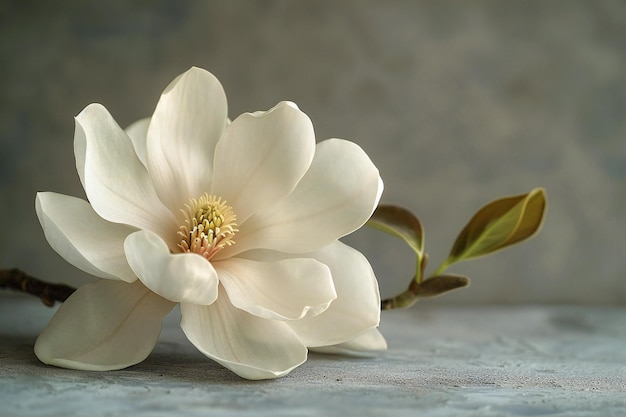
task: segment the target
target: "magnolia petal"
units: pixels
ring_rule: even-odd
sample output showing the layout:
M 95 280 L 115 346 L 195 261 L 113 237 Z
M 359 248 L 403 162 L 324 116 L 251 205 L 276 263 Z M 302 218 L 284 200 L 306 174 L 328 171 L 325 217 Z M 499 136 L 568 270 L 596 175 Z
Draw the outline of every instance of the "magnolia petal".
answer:
M 347 341 L 378 325 L 380 320 L 380 298 L 378 284 L 373 271 L 367 259 L 358 251 L 338 241 L 309 255 L 327 265 L 330 269 L 333 279 L 337 296 L 328 309 L 319 315 L 314 317 L 307 316 L 300 320 L 288 322 L 305 344 L 310 347 L 333 345 Z
M 127 258 L 130 266 L 144 285 L 162 297 L 173 302 L 185 302 L 202 305 L 207 305 L 213 303 L 217 297 L 218 280 L 216 271 L 208 260 L 196 253 L 185 253 L 171 254 L 167 245 L 157 234 L 145 230 L 136 232 L 128 236 L 124 244 Z
M 210 189 L 214 149 L 227 122 L 227 105 L 225 93 L 219 81 L 210 73 L 202 69 L 193 67 L 172 81 L 163 92 L 150 122 L 147 135 L 147 166 L 158 193 L 162 200 L 172 211 L 177 212 L 189 199 L 198 197 Z
M 240 226 L 236 244 L 224 251 L 220 256 L 231 256 L 253 248 L 264 248 L 293 253 L 314 251 L 361 227 L 370 217 L 378 202 L 382 191 L 382 184 L 377 169 L 364 151 L 357 145 L 348 141 L 337 139 L 331 139 L 318 143 L 314 159 L 308 171 L 293 192 L 270 209 L 256 214 Z
M 147 166 L 146 149 L 147 130 L 150 122 L 150 118 L 145 118 L 134 122 L 125 129 L 126 134 L 130 137 L 134 149 L 137 156 L 144 166 Z
M 177 230 L 176 220 L 172 214 L 161 202 L 157 196 L 146 169 L 139 159 L 128 136 L 117 124 L 107 110 L 100 104 L 90 104 L 76 117 L 75 150 L 77 168 L 87 196 L 93 208 L 102 218 L 115 223 L 127 224 L 140 229 L 148 229 L 165 236 Z
M 213 175 L 212 194 L 223 197 L 234 208 L 240 225 L 253 213 L 272 207 L 276 201 L 290 193 L 301 179 L 311 164 L 315 150 L 315 138 L 312 124 L 309 118 L 292 103 L 282 102 L 269 111 L 241 115 L 231 123 L 225 131 L 215 150 L 215 164 Z
M 263 319 L 249 314 L 232 306 L 225 293 L 221 291 L 221 295 L 216 302 L 209 306 L 199 306 L 181 302 L 181 327 L 189 340 L 204 354 L 244 378 L 255 380 L 276 378 L 285 375 L 305 361 L 307 357 L 307 349 L 285 322 Z
M 387 350 L 387 345 L 386 340 L 376 328 L 372 328 L 361 335 L 348 341 L 337 345 L 317 347 L 311 349 L 312 351 L 320 353 L 350 355 L 361 356 L 369 352 L 374 351 Z
M 132 284 L 117 281 L 99 280 L 81 287 L 63 303 L 35 342 L 35 354 L 44 363 L 65 368 L 98 371 L 121 369 L 138 363 L 144 360 L 152 350 L 161 332 L 163 318 L 170 312 L 174 304 L 151 292 L 138 281 Z
M 218 262 L 214 264 L 221 282 L 225 289 L 232 304 L 236 307 L 262 318 L 280 320 L 292 320 L 301 318 L 307 315 L 312 316 L 322 313 L 337 296 L 335 291 L 331 274 L 327 266 L 313 259 L 287 259 L 279 261 L 258 262 L 253 260 L 232 258 L 228 260 Z
M 36 198 L 36 212 L 47 240 L 53 249 L 67 261 L 76 267 L 88 273 L 102 278 L 115 279 L 120 279 L 127 282 L 134 282 L 137 278 L 127 263 L 124 251 L 124 239 L 135 230 L 129 226 L 107 222 L 97 215 L 86 201 L 78 198 L 50 192 L 39 192 Z

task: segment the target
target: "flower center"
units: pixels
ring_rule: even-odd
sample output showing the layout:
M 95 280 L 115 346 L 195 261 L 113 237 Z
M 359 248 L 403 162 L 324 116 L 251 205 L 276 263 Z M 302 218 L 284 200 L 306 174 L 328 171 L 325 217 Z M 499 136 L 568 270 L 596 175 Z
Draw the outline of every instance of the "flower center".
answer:
M 180 227 L 178 235 L 182 239 L 178 245 L 182 252 L 200 254 L 209 260 L 222 249 L 235 243 L 233 239 L 237 231 L 236 216 L 230 206 L 220 198 L 206 193 L 197 199 L 191 199 L 185 206 L 187 210 L 180 209 L 185 217 L 185 224 Z

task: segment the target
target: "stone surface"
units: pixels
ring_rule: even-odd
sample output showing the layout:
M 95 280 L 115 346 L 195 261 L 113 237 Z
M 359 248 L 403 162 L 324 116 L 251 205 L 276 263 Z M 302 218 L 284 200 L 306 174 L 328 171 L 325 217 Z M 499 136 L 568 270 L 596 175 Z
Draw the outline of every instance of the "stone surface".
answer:
M 626 264 L 622 255 L 626 205 L 626 88 L 626 2 L 619 0 L 496 1 L 330 0 L 300 1 L 269 0 L 189 1 L 172 0 L 95 2 L 80 0 L 30 1 L 0 1 L 0 266 L 17 267 L 44 279 L 79 283 L 88 278 L 64 262 L 47 245 L 33 211 L 36 191 L 53 191 L 83 197 L 73 158 L 73 117 L 91 102 L 104 103 L 122 126 L 151 113 L 163 88 L 177 75 L 195 64 L 214 72 L 223 83 L 229 99 L 230 116 L 271 107 L 281 100 L 293 100 L 311 117 L 319 140 L 337 136 L 355 141 L 371 155 L 387 185 L 382 199 L 412 208 L 423 220 L 432 266 L 443 259 L 455 237 L 471 214 L 489 200 L 544 185 L 549 197 L 548 217 L 543 232 L 531 242 L 486 259 L 461 265 L 453 270 L 477 279 L 474 286 L 436 301 L 455 303 L 575 303 L 624 305 Z M 361 233 L 350 240 L 371 258 L 385 292 L 395 285 L 405 286 L 413 265 L 409 252 L 400 243 L 376 233 Z
M 3 417 L 68 416 L 207 416 L 412 416 L 416 415 L 468 417 L 515 416 L 595 416 L 614 417 L 626 415 L 626 309 L 614 307 L 555 307 L 531 306 L 509 307 L 462 307 L 419 305 L 410 310 L 385 312 L 381 328 L 389 343 L 389 351 L 367 357 L 353 358 L 312 354 L 306 363 L 282 379 L 258 382 L 244 381 L 198 353 L 180 331 L 175 313 L 168 317 L 159 344 L 146 361 L 125 370 L 100 373 L 59 369 L 39 364 L 32 351 L 34 340 L 54 311 L 29 298 L 0 297 L 0 413 Z

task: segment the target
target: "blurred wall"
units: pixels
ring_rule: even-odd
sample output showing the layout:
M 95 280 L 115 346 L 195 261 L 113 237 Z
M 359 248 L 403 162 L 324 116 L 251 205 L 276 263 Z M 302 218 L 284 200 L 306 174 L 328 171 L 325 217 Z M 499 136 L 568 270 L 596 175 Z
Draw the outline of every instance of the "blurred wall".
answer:
M 65 0 L 50 2 L 0 0 L 0 267 L 18 267 L 44 279 L 78 284 L 90 278 L 68 265 L 48 247 L 33 210 L 35 191 L 46 190 L 84 197 L 73 163 L 73 117 L 91 102 L 103 103 L 122 126 L 151 113 L 162 90 L 173 77 L 194 65 L 208 69 L 221 80 L 227 92 L 231 118 L 245 111 L 265 110 L 282 100 L 293 100 L 312 118 L 318 138 L 342 137 L 360 144 L 377 164 L 387 185 L 382 200 L 412 208 L 424 222 L 432 267 L 443 260 L 456 235 L 474 211 L 493 198 L 544 186 L 549 196 L 549 213 L 543 230 L 535 239 L 490 257 L 452 266 L 451 272 L 465 273 L 474 279 L 471 288 L 429 302 L 483 303 L 535 302 L 624 304 L 626 300 L 626 263 L 624 255 L 626 191 L 626 2 L 619 1 L 356 1 L 180 1 L 174 0 L 93 2 Z M 385 295 L 404 288 L 413 268 L 410 252 L 392 238 L 366 229 L 346 239 L 371 259 Z

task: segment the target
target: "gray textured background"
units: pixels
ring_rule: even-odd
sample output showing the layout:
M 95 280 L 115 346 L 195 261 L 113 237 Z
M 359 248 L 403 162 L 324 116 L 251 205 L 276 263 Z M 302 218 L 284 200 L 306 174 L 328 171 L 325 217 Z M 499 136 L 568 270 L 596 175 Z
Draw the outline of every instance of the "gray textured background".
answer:
M 541 185 L 547 189 L 550 209 L 543 232 L 531 241 L 487 258 L 453 266 L 451 270 L 474 277 L 473 286 L 432 302 L 466 303 L 499 302 L 597 303 L 622 304 L 626 301 L 626 263 L 624 254 L 626 191 L 626 1 L 333 1 L 183 2 L 171 0 L 126 2 L 42 1 L 4 1 L 0 4 L 0 267 L 19 267 L 39 277 L 78 284 L 87 278 L 56 255 L 47 245 L 34 214 L 34 195 L 39 189 L 83 196 L 73 161 L 73 117 L 91 102 L 102 102 L 123 126 L 152 112 L 161 91 L 171 79 L 194 64 L 212 71 L 222 82 L 228 95 L 231 118 L 245 111 L 267 109 L 283 99 L 293 100 L 312 118 L 319 140 L 338 136 L 359 143 L 378 165 L 387 186 L 382 200 L 407 206 L 419 214 L 426 228 L 427 248 L 433 264 L 442 261 L 457 233 L 476 209 L 496 197 L 524 192 Z M 404 287 L 414 262 L 402 244 L 377 232 L 363 231 L 347 239 L 371 258 L 385 295 Z

